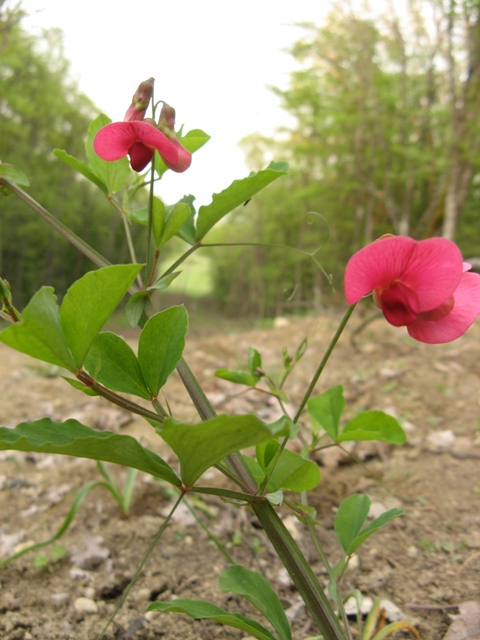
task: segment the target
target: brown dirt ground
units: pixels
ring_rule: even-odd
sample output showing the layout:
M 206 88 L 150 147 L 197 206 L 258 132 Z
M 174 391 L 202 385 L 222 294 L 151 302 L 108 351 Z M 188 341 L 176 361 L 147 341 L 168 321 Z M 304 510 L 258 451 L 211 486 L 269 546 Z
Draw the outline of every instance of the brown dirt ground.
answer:
M 446 606 L 480 598 L 480 340 L 480 323 L 455 343 L 439 346 L 421 345 L 379 319 L 369 324 L 359 336 L 356 349 L 351 347 L 348 328 L 318 384 L 319 391 L 341 382 L 346 387 L 347 417 L 362 409 L 378 409 L 395 413 L 408 431 L 408 443 L 402 447 L 368 446 L 355 451 L 365 465 L 337 464 L 335 457 L 322 458 L 322 482 L 309 498 L 318 511 L 320 539 L 332 563 L 341 555 L 333 533 L 334 510 L 345 497 L 356 492 L 367 493 L 374 502 L 403 507 L 407 514 L 364 543 L 341 584 L 344 594 L 357 587 L 367 596 L 379 596 L 395 603 L 426 640 L 441 640 L 450 622 Z M 138 474 L 129 517 L 122 517 L 111 495 L 99 487 L 88 493 L 74 522 L 61 539 L 67 554 L 39 568 L 34 565 L 36 553 L 28 553 L 0 570 L 0 639 L 5 640 L 95 640 L 132 576 L 171 503 L 171 496 L 150 477 Z M 243 638 L 240 632 L 173 614 L 144 614 L 151 600 L 178 597 L 206 598 L 230 610 L 253 614 L 244 601 L 220 591 L 217 578 L 227 561 L 188 515 L 182 513 L 162 538 L 106 637 L 126 640 Z M 248 345 L 261 350 L 267 370 L 280 368 L 282 345 L 293 351 L 305 335 L 309 338 L 309 350 L 286 387 L 296 405 L 334 330 L 338 318 L 324 311 L 317 318 L 291 319 L 286 326 L 235 332 L 209 325 L 187 345 L 186 358 L 220 411 L 259 412 L 266 420 L 276 419 L 276 408 L 259 393 L 232 397 L 239 389 L 213 377 L 217 367 L 244 367 Z M 59 527 L 76 493 L 86 482 L 100 478 L 94 462 L 69 458 L 0 451 L 0 558 L 18 545 L 44 540 Z M 84 396 L 65 383 L 51 368 L 0 346 L 0 424 L 10 426 L 47 415 L 59 421 L 73 416 L 91 426 L 117 428 L 126 416 L 110 410 L 101 399 Z M 200 503 L 199 515 L 227 547 L 235 560 L 263 572 L 279 593 L 286 609 L 298 603 L 298 595 L 292 585 L 282 580 L 281 568 L 265 536 L 249 512 L 211 497 Z M 166 396 L 175 416 L 195 420 L 193 409 L 175 374 L 167 385 Z M 326 585 L 326 575 L 303 527 L 290 518 L 288 522 L 316 572 Z M 175 464 L 146 423 L 136 420 L 121 427 L 121 432 L 133 434 L 160 450 L 169 463 Z M 295 640 L 316 634 L 305 610 L 300 607 L 293 623 Z M 81 596 L 95 603 L 97 612 L 79 611 L 73 604 Z M 444 449 L 426 436 L 447 430 L 452 432 Z M 112 466 L 115 477 L 122 481 L 126 470 Z M 351 321 L 354 329 L 362 320 L 358 316 Z M 210 472 L 207 482 L 217 478 Z M 82 556 L 85 544 L 90 551 Z M 51 547 L 41 551 L 51 555 Z

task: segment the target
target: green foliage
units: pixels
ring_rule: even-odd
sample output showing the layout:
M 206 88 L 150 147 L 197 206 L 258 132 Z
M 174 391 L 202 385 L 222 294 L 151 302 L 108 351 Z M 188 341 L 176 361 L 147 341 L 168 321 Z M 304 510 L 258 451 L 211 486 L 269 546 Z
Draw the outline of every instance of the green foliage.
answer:
M 270 623 L 278 633 L 278 637 L 282 640 L 291 640 L 291 631 L 287 618 L 277 595 L 267 580 L 260 574 L 256 572 L 239 565 L 233 565 L 224 570 L 220 576 L 220 586 L 223 591 L 234 593 L 243 597 L 251 603 Z
M 196 620 L 203 619 L 208 619 L 223 625 L 238 629 L 259 640 L 276 640 L 274 636 L 264 627 L 256 621 L 241 614 L 233 614 L 211 603 L 199 600 L 195 600 L 182 598 L 179 598 L 171 602 L 165 602 L 157 601 L 153 603 L 148 607 L 148 611 L 159 611 L 183 613 Z
M 182 481 L 188 486 L 193 486 L 202 473 L 235 451 L 246 448 L 271 439 L 276 430 L 263 422 L 254 415 L 231 416 L 221 415 L 205 421 L 200 424 L 189 424 L 180 422 L 172 418 L 166 420 L 164 426 L 159 429 L 160 435 L 169 445 L 178 457 L 180 464 Z
M 143 447 L 131 436 L 119 435 L 108 432 L 98 432 L 72 419 L 61 423 L 52 422 L 48 417 L 29 423 L 22 423 L 13 429 L 0 426 L 0 450 L 8 450 L 31 451 L 75 456 L 111 462 L 141 470 L 177 486 L 181 484 L 179 479 L 167 463 L 162 460 L 158 455 Z
M 338 539 L 347 555 L 351 555 L 362 543 L 376 531 L 384 526 L 395 518 L 404 515 L 403 510 L 397 508 L 389 510 L 373 520 L 369 525 L 365 526 L 364 525 L 368 515 L 371 503 L 370 499 L 366 496 L 361 494 L 354 494 L 342 502 L 338 510 L 335 520 L 335 531 Z
M 233 614 L 206 601 L 186 599 L 177 599 L 171 603 L 157 601 L 150 605 L 148 611 L 168 611 L 186 614 L 195 619 L 208 619 L 223 625 L 239 629 L 260 640 L 291 640 L 292 635 L 287 618 L 277 595 L 267 580 L 260 574 L 239 565 L 233 565 L 224 570 L 220 576 L 220 586 L 223 591 L 230 592 L 243 597 L 251 603 L 273 627 L 278 635 L 274 636 L 264 626 L 252 619 L 240 614 Z
M 403 444 L 406 439 L 405 433 L 398 422 L 391 416 L 383 412 L 375 410 L 363 412 L 351 420 L 341 429 L 340 420 L 345 404 L 342 385 L 337 385 L 317 396 L 310 398 L 307 404 L 307 410 L 312 422 L 312 429 L 317 430 L 323 429 L 333 441 L 338 443 L 348 441 L 380 440 L 395 444 Z
M 80 368 L 94 339 L 126 293 L 140 269 L 142 265 L 115 265 L 87 273 L 70 287 L 59 310 L 52 287 L 43 287 L 34 296 L 23 312 L 20 322 L 14 324 L 0 333 L 0 341 L 35 358 L 60 366 L 72 371 Z
M 188 316 L 184 306 L 177 306 L 155 314 L 146 323 L 139 338 L 138 351 L 138 359 L 143 376 L 152 397 L 156 397 L 160 389 L 165 383 L 181 358 L 185 343 L 185 338 L 188 326 Z
M 227 214 L 243 203 L 244 203 L 269 184 L 288 172 L 288 165 L 283 162 L 271 163 L 266 169 L 252 174 L 246 178 L 234 181 L 232 184 L 220 193 L 213 195 L 212 202 L 208 205 L 200 207 L 198 214 L 196 239 L 201 240 L 212 227 Z

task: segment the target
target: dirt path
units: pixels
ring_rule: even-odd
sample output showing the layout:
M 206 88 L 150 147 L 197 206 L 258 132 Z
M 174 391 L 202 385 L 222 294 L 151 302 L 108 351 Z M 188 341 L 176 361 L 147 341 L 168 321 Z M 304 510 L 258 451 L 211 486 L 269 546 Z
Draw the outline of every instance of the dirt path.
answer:
M 444 606 L 480 599 L 480 323 L 454 344 L 433 347 L 417 343 L 379 319 L 368 326 L 358 339 L 358 347 L 352 350 L 347 332 L 318 385 L 320 391 L 340 382 L 345 385 L 349 417 L 361 409 L 381 409 L 397 416 L 408 432 L 408 442 L 404 447 L 362 446 L 356 452 L 366 466 L 350 465 L 331 456 L 321 459 L 323 481 L 311 497 L 321 522 L 320 537 L 333 562 L 340 554 L 332 532 L 336 505 L 353 492 L 367 493 L 378 507 L 402 506 L 408 514 L 362 546 L 343 583 L 344 594 L 357 587 L 367 596 L 379 596 L 394 603 L 419 630 L 424 640 L 441 640 L 450 621 Z M 66 548 L 62 557 L 54 559 L 51 547 L 41 551 L 50 558 L 45 567 L 35 566 L 35 552 L 24 556 L 0 570 L 0 639 L 5 640 L 94 640 L 132 576 L 171 503 L 171 493 L 147 476 L 138 474 L 129 518 L 122 517 L 115 502 L 102 487 L 88 493 L 71 528 L 59 542 Z M 243 634 L 174 614 L 144 614 L 151 600 L 187 597 L 210 599 L 229 610 L 253 614 L 242 601 L 218 590 L 218 574 L 226 565 L 225 559 L 193 522 L 189 512 L 181 512 L 154 552 L 107 637 L 126 640 L 240 638 Z M 327 313 L 316 319 L 295 320 L 283 327 L 196 339 L 187 346 L 186 357 L 219 411 L 258 412 L 266 420 L 276 419 L 277 408 L 258 393 L 230 398 L 238 389 L 213 376 L 216 367 L 242 368 L 249 345 L 259 349 L 269 370 L 280 369 L 282 346 L 293 351 L 305 335 L 309 337 L 309 348 L 288 389 L 297 403 L 335 328 L 334 318 Z M 21 545 L 45 539 L 57 529 L 71 504 L 76 491 L 99 475 L 94 462 L 0 451 L 0 558 Z M 0 424 L 11 426 L 47 415 L 58 421 L 73 417 L 89 425 L 133 434 L 157 448 L 161 446 L 149 426 L 110 409 L 103 401 L 74 392 L 51 368 L 0 346 Z M 249 513 L 212 498 L 198 505 L 200 515 L 237 561 L 262 571 L 280 592 L 284 607 L 293 613 L 295 640 L 315 633 L 292 585 L 286 579 L 265 537 Z M 166 393 L 174 414 L 186 420 L 196 417 L 177 378 L 168 382 Z M 326 575 L 302 527 L 289 517 L 287 523 L 307 553 L 314 570 L 326 581 Z M 111 467 L 115 476 L 122 482 L 126 471 Z M 413 610 L 411 604 L 428 608 Z M 161 449 L 168 462 L 169 453 Z

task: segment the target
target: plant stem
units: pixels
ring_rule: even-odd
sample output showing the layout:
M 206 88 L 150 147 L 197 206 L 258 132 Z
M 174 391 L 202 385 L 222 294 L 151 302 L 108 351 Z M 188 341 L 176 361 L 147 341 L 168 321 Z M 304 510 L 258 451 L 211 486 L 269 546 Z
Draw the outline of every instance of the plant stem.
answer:
M 0 177 L 0 184 L 5 186 L 9 189 L 21 200 L 26 204 L 55 230 L 95 264 L 99 267 L 111 266 L 110 262 L 51 214 L 27 193 L 19 187 L 4 178 Z
M 293 581 L 318 627 L 326 640 L 346 640 L 346 636 L 342 629 L 334 612 L 324 592 L 310 566 L 297 545 L 269 501 L 265 500 L 260 502 L 253 502 L 251 506 Z
M 174 272 L 176 268 L 182 264 L 185 260 L 199 248 L 203 245 L 198 242 L 193 245 L 185 252 L 161 275 L 159 279 L 160 279 Z
M 267 500 L 258 496 L 250 495 L 247 499 L 280 558 L 290 575 L 312 616 L 326 640 L 346 640 L 346 636 L 342 631 L 334 612 L 317 579 L 303 555 L 277 513 Z M 215 412 L 185 360 L 182 358 L 177 366 L 177 370 L 200 416 L 205 420 L 215 417 Z M 250 470 L 246 476 L 245 471 L 246 464 L 239 451 L 225 458 L 225 462 L 229 467 L 234 469 L 238 484 L 246 491 L 247 495 L 255 493 L 257 489 L 254 479 L 250 477 Z M 211 493 L 218 493 L 218 489 L 213 488 Z M 200 492 L 207 492 L 203 488 Z
M 89 374 L 84 371 L 80 371 L 75 374 L 77 378 L 81 382 L 87 387 L 91 388 L 101 396 L 105 398 L 114 404 L 128 411 L 157 422 L 163 422 L 163 418 L 156 414 L 119 395 L 95 381 Z
M 351 316 L 356 305 L 351 305 L 347 310 L 345 314 L 320 363 L 301 402 L 293 421 L 295 423 L 297 423 L 304 409 L 306 404 L 312 393 L 318 380 L 326 365 L 330 356 L 340 337 L 347 323 Z
M 203 421 L 216 417 L 216 413 L 197 380 L 184 359 L 182 357 L 177 366 L 177 371 L 199 414 Z M 254 495 L 257 491 L 257 485 L 253 477 L 240 452 L 236 452 L 225 457 L 225 463 L 232 472 L 238 484 L 249 494 Z

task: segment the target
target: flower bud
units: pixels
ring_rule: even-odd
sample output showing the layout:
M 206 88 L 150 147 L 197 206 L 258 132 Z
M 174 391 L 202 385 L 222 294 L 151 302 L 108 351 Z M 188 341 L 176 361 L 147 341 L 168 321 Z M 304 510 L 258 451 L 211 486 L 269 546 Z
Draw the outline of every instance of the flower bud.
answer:
M 163 106 L 161 110 L 159 121 L 159 129 L 165 133 L 168 137 L 170 132 L 175 135 L 175 109 L 163 101 Z
M 174 171 L 179 173 L 184 171 L 190 167 L 192 158 L 191 154 L 177 139 L 175 131 L 175 109 L 163 101 L 163 107 L 162 107 L 159 119 L 158 128 L 163 134 L 173 142 L 178 152 L 178 160 L 173 163 L 170 162 L 164 158 L 163 159 L 167 167 Z
M 124 121 L 128 121 L 143 120 L 147 109 L 153 94 L 154 78 L 152 77 L 141 83 L 137 89 L 132 99 L 132 103 L 125 114 Z

